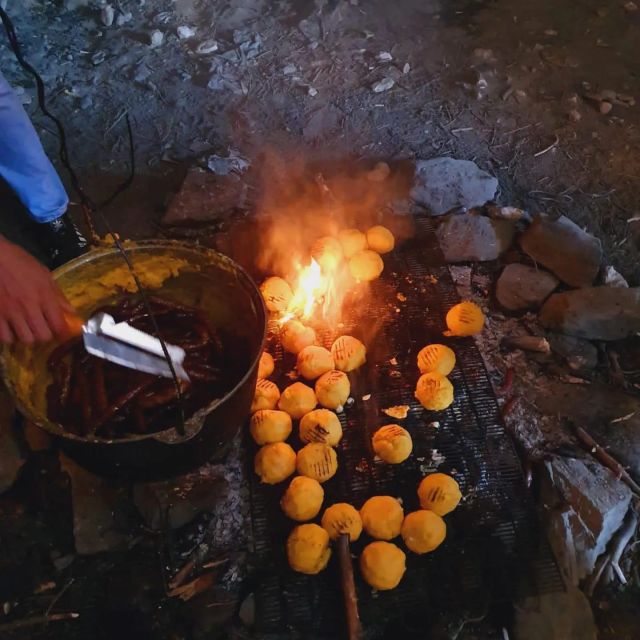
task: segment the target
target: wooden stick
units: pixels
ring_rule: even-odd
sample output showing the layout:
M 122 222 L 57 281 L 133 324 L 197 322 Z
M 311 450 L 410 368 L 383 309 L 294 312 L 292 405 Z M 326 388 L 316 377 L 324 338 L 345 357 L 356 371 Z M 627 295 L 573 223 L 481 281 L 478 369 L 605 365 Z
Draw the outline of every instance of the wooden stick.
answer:
M 361 640 L 363 636 L 361 622 L 359 616 L 352 561 L 350 551 L 350 539 L 349 534 L 341 534 L 337 541 L 337 551 L 340 564 L 341 579 L 347 623 L 348 635 L 348 640 Z
M 575 432 L 578 438 L 601 463 L 612 471 L 621 479 L 633 490 L 637 497 L 640 497 L 640 486 L 633 479 L 620 463 L 607 452 L 593 439 L 591 435 L 582 428 L 578 426 L 574 426 Z
M 76 612 L 71 612 L 67 613 L 62 613 L 45 615 L 33 616 L 10 622 L 2 624 L 0 624 L 0 632 L 7 632 L 32 626 L 45 625 L 51 622 L 76 619 L 79 618 L 80 614 Z

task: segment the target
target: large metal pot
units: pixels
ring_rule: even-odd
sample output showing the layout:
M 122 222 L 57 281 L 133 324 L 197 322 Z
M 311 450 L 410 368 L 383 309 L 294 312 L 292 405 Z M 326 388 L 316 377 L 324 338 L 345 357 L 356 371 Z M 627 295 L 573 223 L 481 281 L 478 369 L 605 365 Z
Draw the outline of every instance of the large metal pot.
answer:
M 21 412 L 31 421 L 57 438 L 62 449 L 80 464 L 99 474 L 142 480 L 168 477 L 222 457 L 249 413 L 257 376 L 258 365 L 266 335 L 266 314 L 261 295 L 255 284 L 243 269 L 229 258 L 215 251 L 186 243 L 153 240 L 126 244 L 126 249 L 145 288 L 162 297 L 199 308 L 204 312 L 212 326 L 229 329 L 239 340 L 238 358 L 242 358 L 244 375 L 227 395 L 199 411 L 186 422 L 186 435 L 180 436 L 174 429 L 146 435 L 136 435 L 116 440 L 73 435 L 47 419 L 46 390 L 52 379 L 46 365 L 48 356 L 56 345 L 22 346 L 5 347 L 0 354 L 0 364 L 4 381 Z M 135 293 L 135 286 L 122 257 L 114 246 L 93 250 L 55 271 L 54 276 L 62 290 L 81 315 L 87 318 L 95 308 L 108 304 L 125 292 Z

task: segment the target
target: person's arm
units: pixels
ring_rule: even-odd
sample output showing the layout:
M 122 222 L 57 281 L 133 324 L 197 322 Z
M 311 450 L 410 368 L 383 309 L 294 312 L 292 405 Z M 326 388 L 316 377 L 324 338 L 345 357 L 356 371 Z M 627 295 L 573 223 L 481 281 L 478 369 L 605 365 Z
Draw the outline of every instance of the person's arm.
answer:
M 0 342 L 9 344 L 17 340 L 26 344 L 48 341 L 55 337 L 63 337 L 69 334 L 69 329 L 65 315 L 74 313 L 72 308 L 59 289 L 49 271 L 27 252 L 0 235 Z
M 65 214 L 68 204 L 68 198 L 61 180 L 46 155 L 36 132 L 24 108 L 7 82 L 0 72 L 0 174 L 18 196 L 34 220 L 41 223 L 50 222 Z

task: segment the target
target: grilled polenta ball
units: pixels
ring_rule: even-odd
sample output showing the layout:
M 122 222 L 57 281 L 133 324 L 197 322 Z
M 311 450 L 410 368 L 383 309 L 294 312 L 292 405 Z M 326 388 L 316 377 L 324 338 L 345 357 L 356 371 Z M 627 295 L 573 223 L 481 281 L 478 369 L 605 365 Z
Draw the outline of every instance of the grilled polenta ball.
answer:
M 342 246 L 338 239 L 331 236 L 326 236 L 317 240 L 313 245 L 311 249 L 311 255 L 325 272 L 332 272 L 336 270 L 343 258 L 343 251 Z
M 263 409 L 275 409 L 276 406 L 280 397 L 280 393 L 278 387 L 272 382 L 266 379 L 259 379 L 257 382 L 251 407 L 251 414 Z
M 304 476 L 296 476 L 292 480 L 287 489 L 280 502 L 283 512 L 290 518 L 297 521 L 305 521 L 313 519 L 320 511 L 324 497 L 324 491 L 321 485 L 314 479 Z
M 286 310 L 293 296 L 291 288 L 285 280 L 279 277 L 268 277 L 261 285 L 260 289 L 267 308 L 270 312 L 282 313 Z
M 409 457 L 412 451 L 413 444 L 411 436 L 408 431 L 396 424 L 391 424 L 382 427 L 376 431 L 372 439 L 373 448 L 376 454 L 385 462 L 392 464 L 397 464 L 401 463 Z
M 418 488 L 418 495 L 421 507 L 432 511 L 438 515 L 443 516 L 451 512 L 458 506 L 462 495 L 458 484 L 456 480 L 450 476 L 442 473 L 434 473 L 424 477 Z
M 426 373 L 419 378 L 416 388 L 415 396 L 423 407 L 428 410 L 435 411 L 443 410 L 449 407 L 453 401 L 453 387 L 448 378 L 438 373 Z
M 336 446 L 341 440 L 343 433 L 342 427 L 339 419 L 337 415 L 331 411 L 324 409 L 316 409 L 304 415 L 300 421 L 299 428 L 299 432 L 300 440 L 305 443 L 318 442 L 332 446 Z
M 266 484 L 276 484 L 283 481 L 294 473 L 296 464 L 296 454 L 289 444 L 281 442 L 264 445 L 258 452 L 255 457 L 254 466 L 255 473 L 260 476 L 262 482 Z
M 334 362 L 332 354 L 326 349 L 320 346 L 310 345 L 301 350 L 298 354 L 296 369 L 301 376 L 308 380 L 314 380 L 328 371 L 334 369 Z
M 390 496 L 374 496 L 366 501 L 360 510 L 360 514 L 363 522 L 364 529 L 371 537 L 382 540 L 391 540 L 400 534 L 402 524 L 404 517 L 403 509 L 398 500 Z
M 421 374 L 430 373 L 438 373 L 446 377 L 453 370 L 456 360 L 454 351 L 447 346 L 440 344 L 432 344 L 423 348 L 419 353 L 417 357 L 417 363 Z
M 286 412 L 266 409 L 257 411 L 251 418 L 250 425 L 250 431 L 252 436 L 257 444 L 261 445 L 279 442 L 284 442 L 290 435 L 292 428 L 292 423 L 291 418 Z
M 428 553 L 436 549 L 444 540 L 446 536 L 446 525 L 443 519 L 438 515 L 432 511 L 426 510 L 418 510 L 407 515 L 404 520 L 401 531 L 402 538 L 406 546 L 415 553 L 420 554 Z
M 395 239 L 391 231 L 382 225 L 376 225 L 367 230 L 366 235 L 369 248 L 370 249 L 380 254 L 385 254 L 393 250 L 395 245 Z
M 330 446 L 323 443 L 308 443 L 297 453 L 296 468 L 299 474 L 312 478 L 322 483 L 328 480 L 334 476 L 337 470 L 338 465 L 336 451 Z
M 384 263 L 379 254 L 371 250 L 367 249 L 358 252 L 351 257 L 349 261 L 349 269 L 354 279 L 360 282 L 369 282 L 378 278 L 384 269 Z
M 366 546 L 360 557 L 360 568 L 363 579 L 373 588 L 379 590 L 387 590 L 395 588 L 400 582 L 406 570 L 406 557 L 404 552 L 394 544 L 386 542 L 376 541 Z
M 484 314 L 479 306 L 467 300 L 456 305 L 450 309 L 446 316 L 446 323 L 449 330 L 444 333 L 449 336 L 458 336 L 462 337 L 474 335 L 480 333 L 483 328 L 485 320 Z
M 314 390 L 301 382 L 296 382 L 284 389 L 278 403 L 278 408 L 287 413 L 294 419 L 299 419 L 314 409 L 317 404 L 317 399 Z
M 315 331 L 311 327 L 307 327 L 297 320 L 289 320 L 283 327 L 281 331 L 281 342 L 284 349 L 290 353 L 297 354 L 308 346 L 314 344 L 316 337 Z
M 348 377 L 343 371 L 333 370 L 324 374 L 316 381 L 315 390 L 319 404 L 326 408 L 336 410 L 341 408 L 345 405 L 350 393 L 350 382 Z
M 361 535 L 363 526 L 361 517 L 359 513 L 352 505 L 345 503 L 337 503 L 327 508 L 324 513 L 321 520 L 321 525 L 328 533 L 332 540 L 336 540 L 341 534 L 348 534 L 351 542 L 357 541 Z
M 258 371 L 258 379 L 268 378 L 273 372 L 275 367 L 273 357 L 268 352 L 264 351 L 261 355 L 259 362 Z
M 331 349 L 331 353 L 334 359 L 336 369 L 341 371 L 348 372 L 355 370 L 366 362 L 366 347 L 361 341 L 352 336 L 341 336 L 334 341 Z
M 292 569 L 298 572 L 311 575 L 317 574 L 327 566 L 331 553 L 329 546 L 329 536 L 323 528 L 315 524 L 303 524 L 294 528 L 287 540 L 287 555 L 289 563 Z
M 339 231 L 337 238 L 341 246 L 345 258 L 350 258 L 355 254 L 360 251 L 367 249 L 367 239 L 364 233 L 354 228 L 350 228 Z

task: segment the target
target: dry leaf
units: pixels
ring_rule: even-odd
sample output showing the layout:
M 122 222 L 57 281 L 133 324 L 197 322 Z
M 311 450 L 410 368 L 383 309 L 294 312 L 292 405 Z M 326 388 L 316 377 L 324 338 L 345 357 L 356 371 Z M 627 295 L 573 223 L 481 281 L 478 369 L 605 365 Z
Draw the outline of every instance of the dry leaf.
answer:
M 382 410 L 385 414 L 395 419 L 405 419 L 407 416 L 410 408 L 409 405 L 397 405 Z

